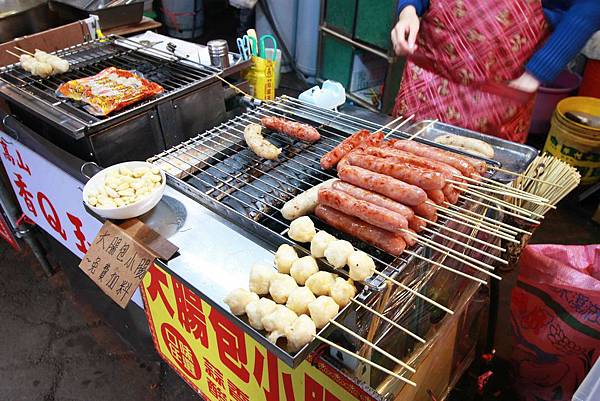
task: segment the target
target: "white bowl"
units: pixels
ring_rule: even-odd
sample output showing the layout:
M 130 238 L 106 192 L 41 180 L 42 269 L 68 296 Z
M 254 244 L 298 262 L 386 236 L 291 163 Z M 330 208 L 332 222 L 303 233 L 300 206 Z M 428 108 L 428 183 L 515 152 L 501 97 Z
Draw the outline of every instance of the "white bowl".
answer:
M 164 172 L 160 169 L 161 179 L 161 185 L 143 198 L 134 203 L 124 206 L 116 208 L 100 208 L 90 205 L 87 201 L 88 195 L 90 190 L 97 190 L 104 185 L 105 178 L 106 174 L 114 170 L 117 170 L 122 167 L 126 167 L 132 170 L 142 167 L 150 168 L 155 167 L 153 164 L 141 161 L 131 161 L 117 164 L 102 170 L 93 176 L 86 184 L 83 189 L 83 198 L 84 202 L 88 208 L 100 216 L 109 219 L 127 219 L 139 216 L 147 212 L 157 205 L 161 199 L 166 187 L 166 177 Z

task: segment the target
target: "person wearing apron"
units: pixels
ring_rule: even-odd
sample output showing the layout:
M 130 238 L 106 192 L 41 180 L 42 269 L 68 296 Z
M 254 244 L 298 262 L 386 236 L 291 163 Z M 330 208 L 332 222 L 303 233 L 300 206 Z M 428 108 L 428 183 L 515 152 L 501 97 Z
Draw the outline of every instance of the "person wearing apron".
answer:
M 391 34 L 395 54 L 408 57 L 393 111 L 394 115 L 414 115 L 418 119 L 438 119 L 443 122 L 522 143 L 526 140 L 536 92 L 541 83 L 551 83 L 567 64 L 581 49 L 592 34 L 600 28 L 600 0 L 398 0 L 399 19 Z

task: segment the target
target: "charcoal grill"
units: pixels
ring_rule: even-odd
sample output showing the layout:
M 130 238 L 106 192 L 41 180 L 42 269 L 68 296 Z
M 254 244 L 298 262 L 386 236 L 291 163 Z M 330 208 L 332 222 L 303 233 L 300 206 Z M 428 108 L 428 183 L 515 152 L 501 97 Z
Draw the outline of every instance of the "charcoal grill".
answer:
M 290 223 L 281 216 L 280 209 L 284 203 L 299 193 L 334 176 L 331 172 L 325 172 L 319 166 L 320 157 L 330 150 L 345 137 L 360 129 L 378 130 L 382 126 L 367 120 L 337 112 L 319 109 L 292 98 L 284 96 L 272 102 L 265 103 L 153 157 L 148 160 L 166 171 L 168 183 L 213 211 L 247 231 L 263 239 L 273 251 L 284 242 L 296 247 L 300 254 L 311 254 L 305 245 L 296 243 L 286 236 Z M 260 159 L 247 148 L 243 138 L 243 129 L 250 123 L 258 123 L 262 116 L 280 116 L 315 126 L 321 134 L 321 140 L 313 144 L 301 142 L 278 133 L 267 134 L 270 141 L 284 150 L 276 161 Z M 395 257 L 344 234 L 335 231 L 312 216 L 318 228 L 333 232 L 337 238 L 348 240 L 357 248 L 369 253 L 376 262 L 378 270 L 391 277 L 398 278 L 404 274 L 408 267 L 424 267 L 424 271 L 431 270 L 425 257 L 455 268 L 461 269 L 460 263 L 451 261 L 444 255 L 418 245 L 405 254 Z M 315 346 L 315 340 L 294 355 L 290 355 L 282 348 L 267 341 L 265 337 L 237 317 L 232 316 L 247 332 L 291 366 L 297 366 Z M 385 288 L 384 278 L 375 276 L 366 282 L 359 297 L 367 303 L 374 294 Z M 441 220 L 440 224 L 466 234 L 491 241 L 483 232 L 472 232 L 462 226 Z M 341 311 L 336 320 L 356 321 L 356 306 L 350 303 Z M 453 247 L 453 243 L 434 233 L 423 235 L 437 243 Z M 483 206 L 466 201 L 462 205 L 477 214 L 485 213 Z M 410 135 L 405 132 L 391 132 L 389 137 L 405 138 Z M 332 328 L 327 325 L 319 335 L 325 336 Z M 324 262 L 321 268 L 328 270 L 333 269 Z M 499 162 L 488 160 L 491 165 L 499 166 Z M 426 144 L 431 141 L 418 139 Z
M 69 151 L 87 160 L 93 160 L 103 165 L 108 165 L 125 160 L 144 159 L 181 142 L 195 134 L 223 121 L 225 114 L 224 96 L 221 83 L 213 76 L 217 74 L 227 75 L 243 67 L 244 63 L 236 65 L 236 68 L 223 72 L 218 69 L 182 59 L 170 53 L 141 45 L 131 40 L 116 36 L 110 36 L 103 39 L 86 42 L 55 53 L 71 62 L 71 69 L 66 73 L 43 79 L 33 76 L 15 64 L 0 68 L 0 95 L 9 103 L 14 114 L 35 130 Z M 84 104 L 59 97 L 54 93 L 60 84 L 69 80 L 91 76 L 110 66 L 139 72 L 146 78 L 163 86 L 165 91 L 157 96 L 129 106 L 104 117 L 94 116 L 83 109 Z

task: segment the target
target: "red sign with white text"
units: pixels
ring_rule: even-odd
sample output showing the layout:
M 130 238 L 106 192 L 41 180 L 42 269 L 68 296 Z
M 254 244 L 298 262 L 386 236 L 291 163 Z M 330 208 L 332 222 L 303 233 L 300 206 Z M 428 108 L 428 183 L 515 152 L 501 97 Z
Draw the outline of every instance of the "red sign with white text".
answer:
M 0 130 L 0 156 L 23 212 L 34 222 L 80 258 L 84 256 L 93 239 L 102 227 L 102 223 L 86 212 L 82 200 L 82 192 L 83 184 L 59 168 Z

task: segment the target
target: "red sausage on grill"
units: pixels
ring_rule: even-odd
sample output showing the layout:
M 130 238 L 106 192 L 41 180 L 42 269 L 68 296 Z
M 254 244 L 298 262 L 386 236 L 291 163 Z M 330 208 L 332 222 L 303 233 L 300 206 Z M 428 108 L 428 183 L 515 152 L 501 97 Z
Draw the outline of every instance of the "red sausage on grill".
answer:
M 413 235 L 410 233 L 415 234 L 415 231 L 409 229 L 408 231 L 411 233 L 406 232 L 402 232 L 400 233 L 405 242 L 407 246 L 411 247 L 415 245 L 417 241 L 417 238 Z
M 349 216 L 334 209 L 323 205 L 318 205 L 315 210 L 315 215 L 327 224 L 334 228 L 380 249 L 394 256 L 400 256 L 406 247 L 406 244 L 401 235 L 397 233 L 393 233 L 371 225 L 355 217 Z
M 351 165 L 364 168 L 375 172 L 391 176 L 405 182 L 419 187 L 425 190 L 441 190 L 445 185 L 445 180 L 442 174 L 438 172 L 419 168 L 409 164 L 397 162 L 365 154 L 362 152 L 353 152 L 348 155 L 348 160 Z
M 445 200 L 452 204 L 456 204 L 458 201 L 459 193 L 453 185 L 453 184 L 449 183 L 442 189 L 444 196 Z
M 436 222 L 437 220 L 437 212 L 436 208 L 432 205 L 428 203 L 422 203 L 418 205 L 413 207 L 413 212 L 414 210 L 415 214 L 431 221 Z
M 374 172 L 355 166 L 346 165 L 337 170 L 339 178 L 346 182 L 353 184 L 365 189 L 379 193 L 406 205 L 411 206 L 421 204 L 427 200 L 427 194 L 420 188 L 388 176 Z
M 261 118 L 261 124 L 265 127 L 269 129 L 283 133 L 291 137 L 304 141 L 311 142 L 317 142 L 320 138 L 320 134 L 315 128 L 309 125 L 277 117 L 270 116 Z
M 403 215 L 407 220 L 412 218 L 415 215 L 411 208 L 382 195 L 339 180 L 332 183 L 332 188 L 342 191 L 358 199 L 374 204 Z
M 410 229 L 418 233 L 422 231 L 426 227 L 427 223 L 422 219 L 415 215 L 413 217 L 408 220 L 409 226 Z
M 364 140 L 356 146 L 353 150 L 349 152 L 344 156 L 342 158 L 338 163 L 338 168 L 342 168 L 340 167 L 348 164 L 348 158 L 352 153 L 360 151 L 370 147 L 375 147 L 380 146 L 383 141 L 384 137 L 383 133 L 380 132 L 378 133 L 371 134 L 368 138 Z
M 333 168 L 340 160 L 366 139 L 370 136 L 369 130 L 360 130 L 349 137 L 345 139 L 337 145 L 330 151 L 321 157 L 320 162 L 321 167 L 326 170 Z
M 318 194 L 318 203 L 335 209 L 346 214 L 356 216 L 361 220 L 373 225 L 393 232 L 397 232 L 408 227 L 408 223 L 405 217 L 400 214 L 371 203 L 356 198 L 344 192 L 331 188 L 322 188 Z
M 443 191 L 440 189 L 435 189 L 437 190 L 426 191 L 428 198 L 436 204 L 439 205 L 443 205 L 445 198 Z
M 431 146 L 408 140 L 399 140 L 394 143 L 394 148 L 400 149 L 428 159 L 436 160 L 447 164 L 459 170 L 464 176 L 469 177 L 476 173 L 476 172 L 473 166 L 462 158 L 458 157 L 453 153 L 444 151 Z

